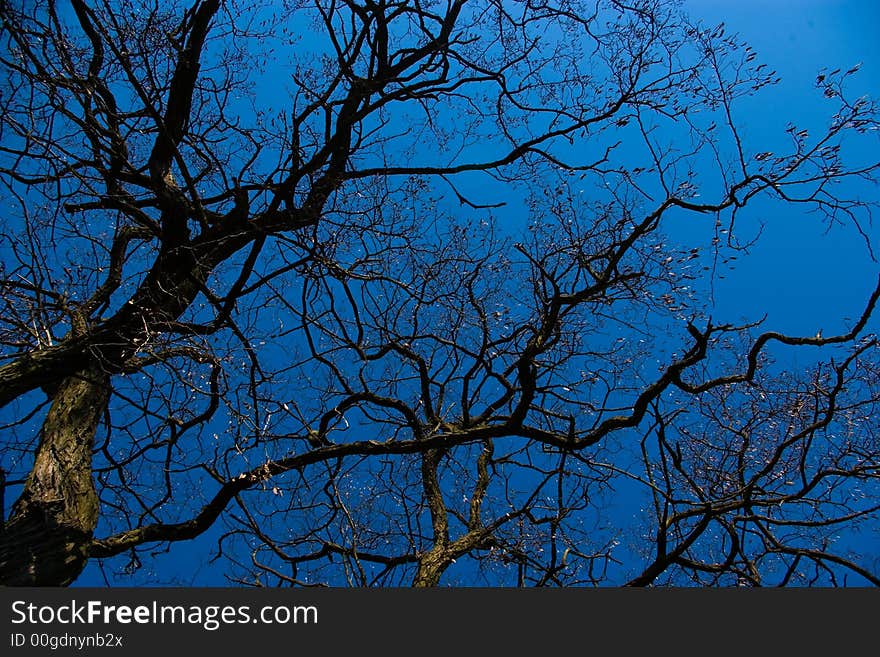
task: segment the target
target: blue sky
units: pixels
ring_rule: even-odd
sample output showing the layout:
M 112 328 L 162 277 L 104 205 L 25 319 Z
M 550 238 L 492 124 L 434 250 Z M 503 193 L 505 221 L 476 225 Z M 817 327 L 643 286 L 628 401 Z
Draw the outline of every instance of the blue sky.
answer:
M 855 96 L 880 91 L 880 46 L 875 33 L 880 23 L 880 3 L 864 0 L 740 0 L 734 3 L 717 0 L 689 0 L 683 4 L 692 14 L 712 25 L 723 21 L 730 31 L 737 32 L 757 51 L 759 59 L 780 73 L 780 84 L 746 103 L 739 118 L 747 140 L 758 149 L 763 140 L 781 135 L 788 121 L 807 128 L 824 125 L 834 111 L 813 85 L 818 72 L 862 66 L 851 84 Z M 826 227 L 797 208 L 776 208 L 761 216 L 765 226 L 761 240 L 749 258 L 741 259 L 735 276 L 727 276 L 717 291 L 718 312 L 743 313 L 754 320 L 756 312 L 768 312 L 768 322 L 780 330 L 805 333 L 822 329 L 825 334 L 842 327 L 837 320 L 858 313 L 876 281 L 878 266 L 869 255 L 863 239 L 852 229 L 825 231 Z M 854 151 L 849 155 L 862 159 L 876 158 L 876 140 L 862 140 L 867 149 Z M 816 325 L 817 307 L 828 320 L 825 326 Z M 865 188 L 862 192 L 876 196 L 876 190 Z
M 880 92 L 880 54 L 875 33 L 880 24 L 880 3 L 867 1 L 693 0 L 682 3 L 692 16 L 711 26 L 724 21 L 728 32 L 737 32 L 782 79 L 779 84 L 740 104 L 738 122 L 748 145 L 755 151 L 783 134 L 788 122 L 817 131 L 835 111 L 813 84 L 820 70 L 847 69 L 861 63 L 860 73 L 850 82 L 855 95 Z M 821 328 L 827 335 L 846 326 L 845 317 L 857 317 L 876 281 L 880 265 L 871 258 L 864 241 L 850 226 L 828 228 L 814 217 L 804 215 L 800 210 L 759 203 L 744 218 L 743 231 L 763 226 L 762 240 L 747 254 L 738 256 L 734 271 L 716 281 L 713 314 L 717 322 L 755 320 L 767 314 L 766 328 L 810 336 Z M 211 532 L 191 544 L 178 544 L 146 566 L 160 574 L 163 582 L 187 584 L 223 584 L 210 567 L 201 565 L 201 558 L 209 553 L 214 539 Z M 683 242 L 692 241 L 691 230 L 709 231 L 709 227 L 683 221 L 669 226 L 670 236 Z M 76 585 L 101 585 L 105 582 L 96 564 L 90 565 Z M 872 147 L 851 150 L 850 157 L 868 159 L 880 151 L 875 140 L 863 140 Z M 811 359 L 808 353 L 791 355 L 794 364 Z M 876 551 L 876 539 L 867 536 L 863 548 Z M 877 191 L 866 187 L 855 192 L 876 195 Z

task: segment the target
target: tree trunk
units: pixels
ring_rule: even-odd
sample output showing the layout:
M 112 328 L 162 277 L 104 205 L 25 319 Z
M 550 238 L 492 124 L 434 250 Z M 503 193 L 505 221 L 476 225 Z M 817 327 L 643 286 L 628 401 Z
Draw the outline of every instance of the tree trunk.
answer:
M 86 565 L 92 536 L 98 520 L 99 503 L 92 476 L 92 450 L 97 426 L 107 407 L 110 391 L 109 377 L 95 362 L 61 382 L 54 394 L 52 404 L 44 422 L 34 464 L 23 490 L 0 534 L 0 584 L 24 586 L 65 586 L 74 581 Z
M 433 551 L 425 554 L 420 558 L 417 572 L 414 578 L 412 586 L 416 588 L 435 587 L 439 585 L 440 579 L 443 573 L 449 564 L 449 560 L 442 551 Z

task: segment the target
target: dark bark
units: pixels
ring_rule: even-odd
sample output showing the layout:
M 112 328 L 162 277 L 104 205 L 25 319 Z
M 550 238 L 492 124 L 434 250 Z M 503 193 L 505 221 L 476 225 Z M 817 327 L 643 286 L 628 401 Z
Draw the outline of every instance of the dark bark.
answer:
M 96 428 L 106 409 L 110 391 L 109 377 L 98 364 L 93 362 L 75 375 L 64 380 L 57 390 L 43 426 L 33 468 L 0 536 L 0 584 L 27 586 L 68 585 L 77 578 L 87 562 L 91 538 L 98 521 L 99 503 L 92 476 L 92 449 Z
M 433 550 L 420 558 L 417 573 L 413 581 L 413 587 L 418 588 L 428 588 L 437 586 L 443 573 L 449 565 L 449 560 L 446 554 L 442 551 Z

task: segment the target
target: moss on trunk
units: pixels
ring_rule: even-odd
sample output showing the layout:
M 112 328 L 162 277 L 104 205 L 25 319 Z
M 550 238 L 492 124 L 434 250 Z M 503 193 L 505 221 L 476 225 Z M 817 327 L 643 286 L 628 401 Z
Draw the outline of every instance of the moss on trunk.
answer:
M 92 475 L 92 450 L 97 426 L 106 409 L 110 391 L 109 377 L 98 365 L 93 363 L 61 382 L 54 394 L 52 404 L 44 422 L 34 464 L 23 490 L 0 534 L 0 584 L 28 586 L 63 586 L 75 581 L 86 564 L 92 535 L 98 521 L 99 503 Z

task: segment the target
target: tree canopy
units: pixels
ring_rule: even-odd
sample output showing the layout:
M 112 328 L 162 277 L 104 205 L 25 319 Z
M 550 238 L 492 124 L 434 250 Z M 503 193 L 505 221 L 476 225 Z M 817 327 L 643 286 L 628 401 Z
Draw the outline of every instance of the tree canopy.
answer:
M 712 286 L 760 239 L 751 208 L 794 207 L 809 221 L 862 236 L 870 254 L 878 161 L 850 156 L 849 143 L 877 138 L 877 105 L 849 91 L 856 70 L 821 72 L 815 92 L 829 110 L 824 132 L 791 125 L 771 147 L 746 140 L 737 110 L 751 96 L 773 93 L 778 77 L 737 35 L 690 20 L 673 1 L 293 0 L 261 6 L 229 0 L 1 2 L 0 192 L 5 210 L 0 239 L 0 439 L 6 501 L 0 544 L 0 582 L 66 586 L 93 560 L 116 582 L 167 582 L 152 560 L 165 551 L 208 562 L 231 583 L 275 585 L 735 585 L 880 584 L 879 565 L 847 540 L 860 531 L 877 531 L 880 466 L 878 347 L 871 330 L 880 279 L 847 319 L 815 310 L 818 333 L 788 334 L 767 323 L 713 315 Z

